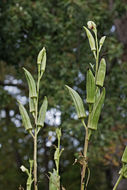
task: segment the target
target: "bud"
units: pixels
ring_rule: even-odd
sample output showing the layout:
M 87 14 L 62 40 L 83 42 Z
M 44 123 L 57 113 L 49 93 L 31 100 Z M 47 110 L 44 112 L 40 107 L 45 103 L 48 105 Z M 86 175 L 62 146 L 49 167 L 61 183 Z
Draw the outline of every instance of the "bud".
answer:
M 87 24 L 88 28 L 92 30 L 95 30 L 96 28 L 96 24 L 92 21 L 88 21 Z
M 22 172 L 26 172 L 28 169 L 22 165 L 20 168 L 22 171 Z

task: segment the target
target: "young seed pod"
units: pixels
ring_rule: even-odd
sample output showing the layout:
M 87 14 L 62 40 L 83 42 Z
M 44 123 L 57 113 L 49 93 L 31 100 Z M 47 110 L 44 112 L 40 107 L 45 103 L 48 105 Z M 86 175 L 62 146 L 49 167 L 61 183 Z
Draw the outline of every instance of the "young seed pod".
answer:
M 19 102 L 18 101 L 19 105 L 19 109 L 22 119 L 23 124 L 25 128 L 27 131 L 32 130 L 32 126 L 30 120 L 30 119 L 26 110 L 24 106 Z
M 105 40 L 106 36 L 104 36 L 100 39 L 99 44 L 99 51 L 100 51 L 102 47 Z
M 44 97 L 44 100 L 41 107 L 39 112 L 39 116 L 37 122 L 38 127 L 43 127 L 44 125 L 45 118 L 48 105 L 47 97 Z
M 126 145 L 122 158 L 122 162 L 127 164 L 127 147 Z
M 82 119 L 86 117 L 86 115 L 84 107 L 83 102 L 81 98 L 77 92 L 68 86 L 66 84 L 65 86 L 68 90 L 73 100 L 77 113 L 79 119 Z
M 44 55 L 45 47 L 43 47 L 43 48 L 39 53 L 37 59 L 37 64 L 41 64 L 42 62 L 42 60 Z
M 25 72 L 25 74 L 28 84 L 29 88 L 29 92 L 30 98 L 37 98 L 36 85 L 34 80 L 32 76 L 29 71 L 24 68 L 23 68 Z
M 84 28 L 86 32 L 89 42 L 91 50 L 92 51 L 96 51 L 95 42 L 95 41 L 90 31 L 84 26 Z
M 89 69 L 87 72 L 86 88 L 87 94 L 87 100 L 86 98 L 87 103 L 94 103 L 95 101 L 95 78 L 91 70 Z
M 41 72 L 43 73 L 45 71 L 46 63 L 46 50 L 47 49 L 43 48 L 43 54 L 41 64 Z
M 100 95 L 100 90 L 98 86 L 96 87 L 95 96 L 95 101 L 96 103 Z
M 35 107 L 33 98 L 29 98 L 29 109 L 31 113 L 35 113 Z
M 94 104 L 93 109 L 90 115 L 89 123 L 88 124 L 88 128 L 92 129 L 93 130 L 97 130 L 97 127 L 101 111 L 104 101 L 105 97 L 105 89 L 104 87 L 100 95 L 97 100 Z
M 104 79 L 105 79 L 106 69 L 106 63 L 104 58 L 102 58 L 100 63 L 97 75 L 96 85 L 103 87 Z

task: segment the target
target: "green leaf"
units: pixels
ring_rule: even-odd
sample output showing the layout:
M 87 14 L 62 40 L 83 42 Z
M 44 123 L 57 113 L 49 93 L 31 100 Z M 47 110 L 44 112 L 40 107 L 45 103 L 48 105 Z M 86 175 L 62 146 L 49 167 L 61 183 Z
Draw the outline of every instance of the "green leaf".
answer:
M 95 101 L 95 78 L 91 70 L 89 69 L 87 72 L 86 88 L 87 96 L 87 100 L 86 98 L 87 103 L 94 103 Z
M 24 68 L 23 68 L 25 72 L 26 78 L 28 83 L 29 89 L 29 94 L 30 98 L 37 98 L 36 85 L 34 80 L 32 76 L 29 71 Z
M 43 127 L 44 125 L 45 118 L 48 105 L 47 97 L 44 97 L 44 100 L 41 107 L 39 112 L 39 116 L 37 121 L 37 125 L 40 127 Z
M 93 109 L 90 115 L 90 118 L 88 124 L 88 128 L 95 130 L 97 130 L 97 127 L 101 111 L 103 103 L 104 103 L 105 95 L 105 89 L 104 87 L 100 95 L 97 99 L 97 100 L 94 104 Z
M 58 175 L 56 170 L 54 169 L 53 168 L 53 173 L 49 172 L 50 176 L 49 181 L 49 190 L 56 190 L 60 189 L 60 176 Z
M 23 124 L 26 130 L 32 130 L 32 126 L 30 120 L 30 119 L 26 110 L 24 106 L 18 101 L 19 105 L 19 109 L 22 119 Z
M 99 69 L 97 75 L 96 85 L 98 85 L 102 87 L 103 87 L 104 79 L 105 79 L 106 67 L 106 63 L 104 58 L 102 58 L 100 64 Z
M 122 157 L 122 161 L 123 163 L 127 163 L 127 146 L 126 146 Z
M 64 86 L 68 89 L 71 96 L 73 100 L 77 113 L 79 119 L 85 118 L 86 116 L 85 110 L 84 107 L 83 102 L 81 98 L 77 92 L 68 86 L 66 85 Z
M 92 51 L 96 51 L 95 42 L 95 41 L 90 31 L 84 26 L 84 28 L 86 32 L 89 42 L 91 50 Z

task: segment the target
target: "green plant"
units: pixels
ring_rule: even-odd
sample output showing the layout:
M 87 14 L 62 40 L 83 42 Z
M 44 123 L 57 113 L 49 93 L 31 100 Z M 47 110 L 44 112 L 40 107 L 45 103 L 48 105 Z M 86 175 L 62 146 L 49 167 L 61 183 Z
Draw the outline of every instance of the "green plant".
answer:
M 46 51 L 44 47 L 39 53 L 38 56 L 37 60 L 38 72 L 38 76 L 37 83 L 35 83 L 35 81 L 33 77 L 29 71 L 24 68 L 25 75 L 28 83 L 29 91 L 29 112 L 31 113 L 33 117 L 34 122 L 33 126 L 31 123 L 32 123 L 28 114 L 24 106 L 18 101 L 19 105 L 19 109 L 22 119 L 23 124 L 26 130 L 30 133 L 33 138 L 34 150 L 33 157 L 33 161 L 30 161 L 30 171 L 23 166 L 21 166 L 22 171 L 27 173 L 28 177 L 27 184 L 27 190 L 31 190 L 31 186 L 33 181 L 34 183 L 34 190 L 36 190 L 38 189 L 37 184 L 38 181 L 37 176 L 37 142 L 38 134 L 40 130 L 44 125 L 44 122 L 47 108 L 48 104 L 47 99 L 45 96 L 39 111 L 38 112 L 39 91 L 40 81 L 42 77 L 45 70 L 46 64 Z M 33 178 L 32 175 L 32 166 L 33 168 Z
M 86 124 L 86 117 L 87 117 L 83 102 L 83 101 L 77 92 L 68 86 L 66 84 L 66 87 L 68 90 L 73 100 L 77 113 L 78 117 L 81 121 L 84 127 L 85 131 L 85 139 L 83 153 L 80 153 L 77 159 L 77 161 L 81 164 L 82 168 L 81 175 L 81 190 L 87 189 L 88 182 L 90 174 L 90 171 L 88 167 L 88 158 L 87 156 L 88 146 L 91 134 L 93 134 L 95 130 L 97 130 L 98 123 L 102 107 L 104 103 L 105 95 L 105 89 L 103 86 L 105 77 L 106 69 L 106 63 L 104 58 L 101 58 L 101 61 L 100 58 L 100 52 L 106 37 L 104 36 L 101 38 L 99 42 L 98 41 L 96 24 L 94 22 L 90 21 L 86 24 L 88 24 L 88 29 L 84 26 L 89 42 L 90 47 L 92 52 L 95 59 L 95 64 L 89 64 L 89 68 L 87 72 L 86 87 L 86 96 L 87 94 L 86 101 L 87 103 L 89 108 L 89 112 L 88 116 L 87 125 Z M 86 173 L 86 169 L 88 169 L 88 177 L 86 181 L 85 179 Z M 90 31 L 91 29 L 94 34 L 94 38 L 93 35 Z

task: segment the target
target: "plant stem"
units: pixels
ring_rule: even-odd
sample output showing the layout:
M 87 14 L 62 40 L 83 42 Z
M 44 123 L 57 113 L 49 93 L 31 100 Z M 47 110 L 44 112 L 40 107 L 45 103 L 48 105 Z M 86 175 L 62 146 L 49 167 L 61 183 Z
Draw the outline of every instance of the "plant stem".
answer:
M 95 76 L 95 80 L 96 82 L 98 68 L 99 56 L 99 52 L 98 43 L 97 34 L 97 30 L 95 33 L 96 46 L 97 50 L 96 61 L 96 67 Z
M 35 190 L 39 189 L 37 187 L 37 132 L 35 128 L 34 142 L 34 190 Z
M 113 189 L 113 190 L 117 190 L 116 189 L 120 182 L 122 178 L 122 175 L 120 175 Z
M 40 64 L 38 67 L 38 74 L 37 89 L 37 96 L 36 105 L 35 103 L 36 108 L 35 111 L 36 109 L 35 114 L 35 122 L 34 137 L 34 173 L 33 171 L 34 175 L 34 190 L 38 190 L 37 183 L 38 179 L 37 178 L 37 136 L 38 132 L 37 128 L 37 124 L 38 110 L 38 106 L 39 92 L 40 78 Z
M 87 166 L 87 157 L 88 143 L 89 139 L 88 141 L 88 126 L 87 128 L 85 124 L 84 126 L 86 130 L 85 138 L 84 147 L 83 153 L 84 157 L 83 168 L 82 166 L 81 177 L 81 190 L 84 190 L 84 188 L 85 182 L 84 184 L 86 170 Z

